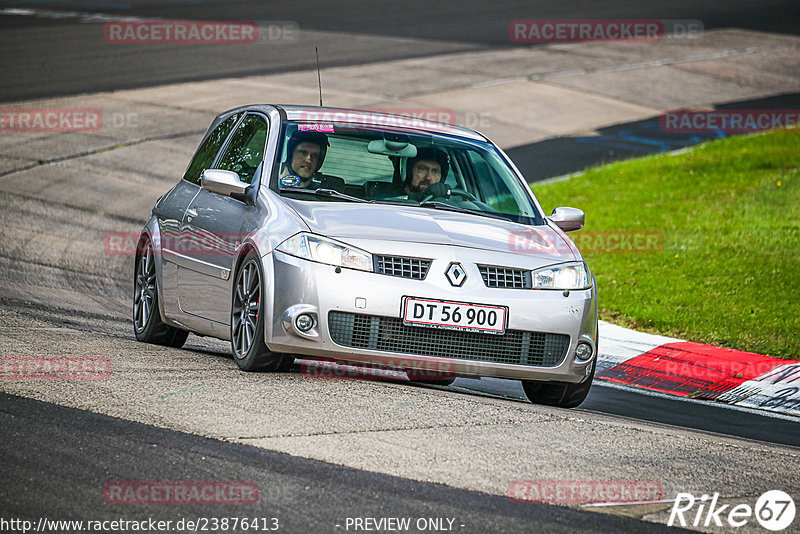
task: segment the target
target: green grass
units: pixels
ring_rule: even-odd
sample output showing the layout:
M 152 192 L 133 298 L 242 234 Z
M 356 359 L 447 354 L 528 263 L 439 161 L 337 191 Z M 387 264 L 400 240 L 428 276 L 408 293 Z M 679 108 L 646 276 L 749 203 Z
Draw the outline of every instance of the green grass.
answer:
M 800 130 L 785 130 L 763 134 L 727 138 L 696 146 L 685 153 L 660 155 L 594 168 L 565 181 L 531 186 L 548 214 L 557 206 L 572 206 L 584 210 L 586 217 L 585 229 L 570 234 L 581 248 L 598 282 L 600 318 L 621 325 L 680 338 L 784 358 L 800 359 Z M 610 253 L 587 238 L 629 231 L 654 232 L 663 247 L 639 252 Z

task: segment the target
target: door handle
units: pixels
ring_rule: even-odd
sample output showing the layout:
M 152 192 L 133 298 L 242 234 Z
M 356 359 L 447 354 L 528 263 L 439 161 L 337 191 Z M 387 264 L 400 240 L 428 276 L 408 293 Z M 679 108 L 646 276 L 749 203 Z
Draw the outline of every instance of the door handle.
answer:
M 188 208 L 186 212 L 188 218 L 193 218 L 197 216 L 197 212 L 195 209 L 191 208 Z

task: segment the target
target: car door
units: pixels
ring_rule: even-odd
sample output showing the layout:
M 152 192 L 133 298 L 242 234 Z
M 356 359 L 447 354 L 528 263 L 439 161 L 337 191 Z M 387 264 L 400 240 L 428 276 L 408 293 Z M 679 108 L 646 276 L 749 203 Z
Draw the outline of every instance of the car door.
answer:
M 181 180 L 161 201 L 155 214 L 158 221 L 161 239 L 158 247 L 162 254 L 162 287 L 164 311 L 168 317 L 180 321 L 180 310 L 177 292 L 177 275 L 181 265 L 187 261 L 181 250 L 180 243 L 180 234 L 187 208 L 200 190 L 200 176 L 203 170 L 211 167 L 224 144 L 243 114 L 239 112 L 226 118 L 204 138 L 188 166 Z
M 184 312 L 214 322 L 215 335 L 226 332 L 230 322 L 231 291 L 233 262 L 244 237 L 251 231 L 255 208 L 244 202 L 206 190 L 201 188 L 188 207 L 180 236 L 180 245 L 182 252 L 189 260 L 186 267 L 178 271 L 178 292 L 181 308 Z M 248 113 L 241 121 L 223 149 L 213 168 L 236 172 L 242 182 L 249 183 L 258 178 L 261 171 L 268 130 L 268 119 L 260 113 Z

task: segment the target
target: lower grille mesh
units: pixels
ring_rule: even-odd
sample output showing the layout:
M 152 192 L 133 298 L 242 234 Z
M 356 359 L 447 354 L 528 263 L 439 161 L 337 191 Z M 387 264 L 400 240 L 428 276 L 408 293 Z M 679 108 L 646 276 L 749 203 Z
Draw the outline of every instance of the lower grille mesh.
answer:
M 445 357 L 479 361 L 549 367 L 559 364 L 564 358 L 569 345 L 569 335 L 509 330 L 503 335 L 464 332 L 404 325 L 400 318 L 365 315 L 331 311 L 328 316 L 329 331 L 334 342 L 349 347 L 419 355 Z

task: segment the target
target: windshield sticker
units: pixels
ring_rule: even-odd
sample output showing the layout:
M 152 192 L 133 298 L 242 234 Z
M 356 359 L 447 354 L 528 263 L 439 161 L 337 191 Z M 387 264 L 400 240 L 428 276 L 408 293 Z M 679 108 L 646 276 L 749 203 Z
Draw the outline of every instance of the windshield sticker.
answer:
M 315 123 L 311 124 L 298 124 L 298 131 L 314 131 L 328 133 L 334 133 L 334 125 L 331 123 Z
M 293 187 L 297 186 L 300 182 L 300 177 L 295 175 L 288 175 L 280 178 L 280 185 L 284 187 Z

